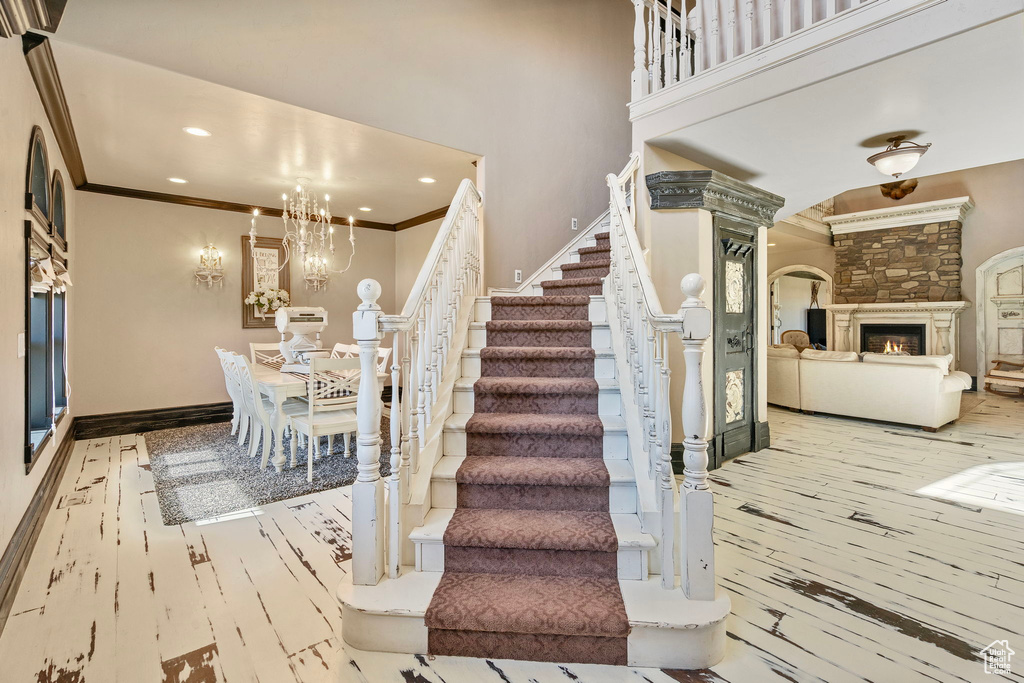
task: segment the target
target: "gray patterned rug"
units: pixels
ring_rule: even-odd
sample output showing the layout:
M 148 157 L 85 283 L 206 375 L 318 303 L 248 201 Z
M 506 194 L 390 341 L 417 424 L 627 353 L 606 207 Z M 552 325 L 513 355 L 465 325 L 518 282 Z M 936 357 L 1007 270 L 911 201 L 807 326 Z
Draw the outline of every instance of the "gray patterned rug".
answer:
M 277 473 L 270 462 L 264 471 L 259 468 L 260 454 L 250 460 L 246 446 L 238 446 L 236 437 L 230 435 L 230 423 L 215 424 L 154 431 L 144 436 L 164 525 L 177 525 L 249 509 L 274 502 L 351 484 L 356 478 L 355 436 L 352 437 L 352 457 L 345 458 L 342 435 L 335 436 L 333 453 L 325 455 L 327 439 L 321 439 L 320 458 L 314 462 L 312 484 L 306 481 L 306 447 L 297 447 L 296 467 L 285 466 L 284 472 Z M 384 476 L 389 475 L 390 443 L 388 418 L 382 418 L 381 434 L 383 441 L 380 472 Z M 285 452 L 290 459 L 290 449 L 286 439 Z

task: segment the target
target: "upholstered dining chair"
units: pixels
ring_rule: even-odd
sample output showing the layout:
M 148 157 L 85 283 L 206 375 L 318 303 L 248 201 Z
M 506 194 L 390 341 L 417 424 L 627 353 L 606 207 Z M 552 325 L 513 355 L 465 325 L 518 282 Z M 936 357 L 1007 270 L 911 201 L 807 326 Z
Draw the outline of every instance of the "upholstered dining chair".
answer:
M 273 363 L 284 363 L 284 357 L 280 350 L 279 344 L 275 343 L 250 343 L 250 358 L 252 363 L 262 364 Z
M 289 422 L 293 432 L 291 444 L 291 464 L 295 467 L 296 453 L 296 437 L 299 433 L 307 438 L 307 481 L 312 483 L 313 461 L 319 458 L 319 444 L 321 436 L 329 436 L 328 453 L 332 449 L 334 435 L 343 434 L 345 447 L 345 457 L 351 456 L 351 433 L 357 430 L 356 407 L 358 387 L 360 379 L 360 359 L 356 357 L 344 358 L 312 358 L 307 393 L 307 412 L 290 415 Z
M 781 344 L 790 344 L 797 348 L 799 351 L 803 351 L 803 349 L 811 347 L 809 336 L 806 331 L 798 330 L 789 330 L 783 332 L 780 337 Z

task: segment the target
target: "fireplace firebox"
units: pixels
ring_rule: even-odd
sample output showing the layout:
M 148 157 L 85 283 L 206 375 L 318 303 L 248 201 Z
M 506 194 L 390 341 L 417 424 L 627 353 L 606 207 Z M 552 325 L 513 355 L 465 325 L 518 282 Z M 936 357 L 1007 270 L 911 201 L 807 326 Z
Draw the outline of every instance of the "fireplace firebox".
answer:
M 895 346 L 900 352 L 910 355 L 924 355 L 926 350 L 925 339 L 925 324 L 860 324 L 860 352 L 887 353 L 887 341 L 890 350 Z

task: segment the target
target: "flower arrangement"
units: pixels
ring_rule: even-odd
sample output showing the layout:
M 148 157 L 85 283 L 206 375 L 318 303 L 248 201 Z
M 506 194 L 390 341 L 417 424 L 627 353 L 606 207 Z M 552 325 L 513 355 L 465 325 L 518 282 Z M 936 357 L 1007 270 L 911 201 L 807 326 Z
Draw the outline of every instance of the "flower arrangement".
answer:
M 265 319 L 265 314 L 271 310 L 275 311 L 279 308 L 288 306 L 290 302 L 290 297 L 288 291 L 281 289 L 258 289 L 249 293 L 243 303 L 255 306 L 261 319 Z

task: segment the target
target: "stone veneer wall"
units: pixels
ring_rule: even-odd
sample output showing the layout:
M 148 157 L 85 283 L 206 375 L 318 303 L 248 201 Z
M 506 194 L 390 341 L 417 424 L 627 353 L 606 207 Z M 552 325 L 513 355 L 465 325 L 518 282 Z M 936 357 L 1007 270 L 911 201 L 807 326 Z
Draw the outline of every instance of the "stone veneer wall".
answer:
M 834 240 L 836 262 L 834 279 L 835 303 L 879 303 L 913 301 L 961 301 L 961 224 L 958 220 L 924 225 L 897 227 L 837 235 Z

